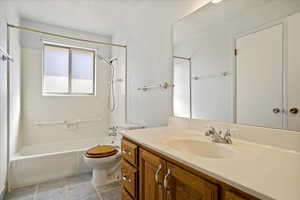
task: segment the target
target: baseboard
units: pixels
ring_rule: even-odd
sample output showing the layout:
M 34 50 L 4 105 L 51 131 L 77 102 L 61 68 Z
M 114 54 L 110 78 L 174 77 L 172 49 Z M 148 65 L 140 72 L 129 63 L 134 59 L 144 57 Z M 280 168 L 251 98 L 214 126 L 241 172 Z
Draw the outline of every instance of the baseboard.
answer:
M 5 187 L 2 187 L 0 191 L 0 200 L 4 200 L 5 192 L 5 190 L 6 192 Z

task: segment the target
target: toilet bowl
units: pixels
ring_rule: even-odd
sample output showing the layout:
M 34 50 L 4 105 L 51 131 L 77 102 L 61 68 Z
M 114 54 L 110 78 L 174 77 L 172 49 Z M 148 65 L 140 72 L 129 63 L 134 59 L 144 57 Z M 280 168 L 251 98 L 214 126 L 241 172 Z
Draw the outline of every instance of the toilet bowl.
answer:
M 92 185 L 96 188 L 98 188 L 107 184 L 111 182 L 112 181 L 110 177 L 109 176 L 109 171 L 120 161 L 121 157 L 120 149 L 116 147 L 112 146 L 104 145 L 102 146 L 97 146 L 87 150 L 84 156 L 84 160 L 85 162 L 92 170 L 93 175 L 92 176 Z

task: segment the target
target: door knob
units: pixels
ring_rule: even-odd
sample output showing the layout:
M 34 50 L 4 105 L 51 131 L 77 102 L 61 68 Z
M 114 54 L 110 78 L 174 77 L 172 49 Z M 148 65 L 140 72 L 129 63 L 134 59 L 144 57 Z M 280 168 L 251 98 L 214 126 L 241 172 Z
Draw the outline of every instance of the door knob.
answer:
M 299 109 L 297 108 L 292 108 L 288 111 L 293 114 L 297 114 L 299 111 Z
M 280 108 L 274 108 L 273 111 L 273 113 L 277 114 L 280 113 L 281 109 L 280 111 Z

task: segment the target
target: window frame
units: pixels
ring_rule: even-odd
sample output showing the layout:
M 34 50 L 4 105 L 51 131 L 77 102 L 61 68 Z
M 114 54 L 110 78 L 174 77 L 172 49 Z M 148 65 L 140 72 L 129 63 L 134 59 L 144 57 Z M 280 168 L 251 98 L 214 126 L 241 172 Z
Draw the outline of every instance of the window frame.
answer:
M 96 96 L 96 59 L 97 51 L 96 49 L 81 47 L 69 45 L 58 43 L 43 41 L 42 62 L 42 96 Z M 45 92 L 45 84 L 44 80 L 45 74 L 44 75 L 45 69 L 45 48 L 46 46 L 55 47 L 57 48 L 68 49 L 68 92 Z M 81 51 L 92 52 L 93 54 L 93 92 L 91 93 L 80 93 L 72 92 L 72 50 L 77 50 Z

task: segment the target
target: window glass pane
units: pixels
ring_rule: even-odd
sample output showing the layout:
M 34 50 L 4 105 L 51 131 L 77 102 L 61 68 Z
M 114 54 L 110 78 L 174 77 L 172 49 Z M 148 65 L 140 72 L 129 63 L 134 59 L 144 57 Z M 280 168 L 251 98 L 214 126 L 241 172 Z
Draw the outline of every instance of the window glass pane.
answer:
M 71 68 L 72 74 L 72 93 L 92 94 L 94 90 L 94 83 L 93 85 L 94 77 L 94 52 L 81 50 L 73 49 L 72 50 L 72 70 Z
M 67 93 L 68 91 L 68 87 L 69 55 L 69 51 L 67 48 L 63 48 L 50 46 L 45 46 L 44 49 L 44 88 L 43 92 L 46 93 Z

